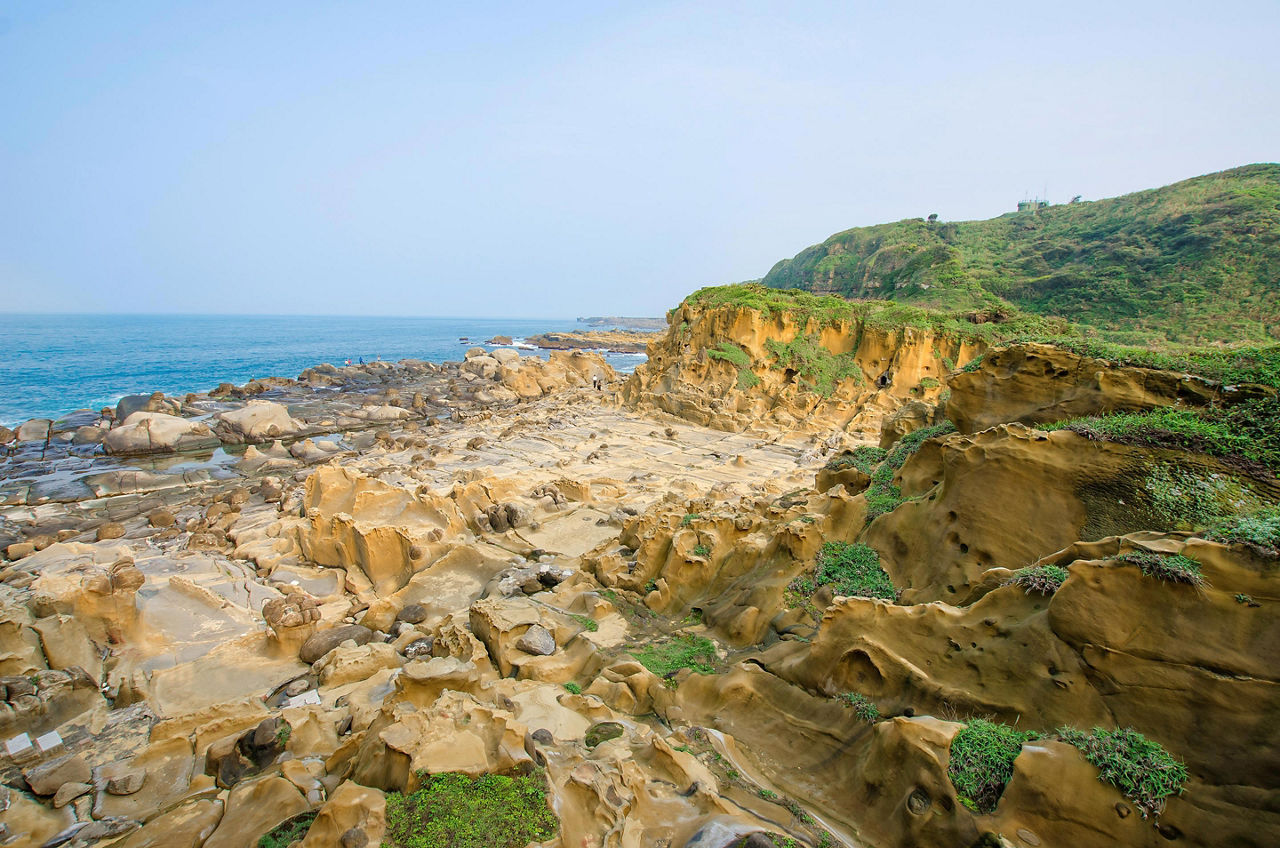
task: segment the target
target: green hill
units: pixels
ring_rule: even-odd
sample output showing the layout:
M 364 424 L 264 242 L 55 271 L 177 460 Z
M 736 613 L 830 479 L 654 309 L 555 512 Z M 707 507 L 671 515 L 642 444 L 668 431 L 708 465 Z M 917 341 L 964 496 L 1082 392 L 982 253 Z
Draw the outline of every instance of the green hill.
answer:
M 939 222 L 913 219 L 844 231 L 777 263 L 763 279 L 766 286 L 835 294 L 856 299 L 886 299 L 944 309 L 1000 309 L 1006 303 L 1037 314 L 1060 316 L 1098 329 L 1109 340 L 1126 343 L 1257 341 L 1280 338 L 1280 164 L 1255 164 L 1187 180 L 1165 187 L 1104 200 L 1049 206 L 1036 211 L 1010 213 L 987 221 Z

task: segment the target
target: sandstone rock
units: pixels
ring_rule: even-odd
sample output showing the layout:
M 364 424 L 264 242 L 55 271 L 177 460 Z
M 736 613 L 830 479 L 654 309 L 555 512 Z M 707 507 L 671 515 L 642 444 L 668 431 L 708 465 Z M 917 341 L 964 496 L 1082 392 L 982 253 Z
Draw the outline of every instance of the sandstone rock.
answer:
M 365 645 L 373 638 L 373 631 L 360 625 L 353 624 L 335 627 L 317 632 L 302 645 L 298 656 L 302 662 L 313 664 L 342 643 L 349 640 L 353 641 L 358 645 Z
M 108 522 L 98 526 L 96 533 L 96 537 L 98 541 L 110 540 L 121 538 L 125 535 L 126 531 L 125 527 L 121 524 L 117 522 Z
M 86 782 L 69 782 L 61 785 L 54 795 L 52 802 L 55 808 L 62 808 L 75 799 L 88 793 L 93 789 L 92 785 Z
M 621 737 L 625 732 L 625 728 L 617 722 L 600 722 L 591 726 L 584 737 L 584 744 L 589 748 L 594 748 L 604 742 Z
M 318 814 L 302 843 L 300 848 L 362 848 L 381 845 L 386 830 L 385 797 L 381 791 L 346 781 L 335 790 Z
M 277 825 L 307 810 L 309 806 L 303 795 L 294 784 L 282 777 L 268 776 L 256 780 L 242 783 L 233 788 L 226 802 L 226 810 L 216 829 L 204 844 L 203 848 L 243 848 L 256 844 L 258 839 Z
M 16 440 L 21 441 L 45 441 L 49 436 L 53 421 L 49 419 L 32 419 L 20 425 L 16 430 Z
M 55 794 L 62 785 L 68 783 L 90 783 L 92 779 L 90 768 L 84 759 L 78 755 L 68 755 L 58 759 L 39 765 L 24 771 L 23 775 L 32 792 L 38 795 L 48 796 Z
M 409 604 L 402 608 L 396 615 L 396 620 L 412 624 L 418 624 L 427 619 L 427 610 L 420 604 Z
M 112 848 L 200 848 L 214 831 L 222 818 L 223 802 L 215 799 L 191 801 L 161 814 L 147 822 L 144 826 L 115 843 Z M 245 844 L 253 845 L 256 841 Z
M 403 653 L 407 660 L 428 659 L 432 656 L 434 641 L 431 637 L 417 639 L 406 646 Z

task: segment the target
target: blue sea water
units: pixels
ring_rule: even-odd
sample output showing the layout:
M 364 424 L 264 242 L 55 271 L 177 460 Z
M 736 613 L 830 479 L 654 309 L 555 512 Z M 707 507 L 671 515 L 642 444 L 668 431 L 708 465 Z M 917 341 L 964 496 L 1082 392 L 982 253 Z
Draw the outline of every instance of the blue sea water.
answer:
M 575 320 L 485 319 L 315 316 L 19 315 L 0 315 L 0 424 L 10 425 L 35 417 L 55 418 L 77 408 L 97 409 L 125 395 L 161 391 L 171 395 L 208 390 L 223 382 L 242 383 L 260 376 L 294 377 L 315 364 L 411 358 L 437 362 L 462 360 L 465 350 L 498 334 L 518 338 L 542 332 L 584 329 Z M 613 367 L 630 371 L 643 355 L 608 355 Z

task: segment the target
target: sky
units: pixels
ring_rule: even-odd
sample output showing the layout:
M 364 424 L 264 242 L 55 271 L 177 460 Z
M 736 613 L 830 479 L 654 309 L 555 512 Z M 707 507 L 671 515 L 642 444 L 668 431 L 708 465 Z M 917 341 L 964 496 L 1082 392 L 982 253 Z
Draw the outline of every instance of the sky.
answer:
M 83 2 L 0 0 L 0 311 L 572 317 L 583 315 L 659 315 L 701 286 L 762 277 L 776 261 L 845 228 L 937 213 L 944 221 L 988 218 L 1009 211 L 1025 196 L 1100 199 L 1247 163 L 1280 159 L 1280 2 L 867 3 L 413 2 Z

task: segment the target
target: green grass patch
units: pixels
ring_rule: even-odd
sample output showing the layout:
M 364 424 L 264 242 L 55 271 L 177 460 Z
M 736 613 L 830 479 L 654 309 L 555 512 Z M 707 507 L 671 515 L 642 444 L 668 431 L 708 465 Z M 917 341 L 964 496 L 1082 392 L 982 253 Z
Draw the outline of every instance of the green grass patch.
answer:
M 585 615 L 577 614 L 571 614 L 570 617 L 587 631 L 592 632 L 597 632 L 599 628 L 599 624 L 595 619 Z
M 857 718 L 868 723 L 874 723 L 880 718 L 880 712 L 875 703 L 861 693 L 848 692 L 838 696 L 844 705 L 853 710 Z
M 556 836 L 560 822 L 547 804 L 545 783 L 541 773 L 520 776 L 482 775 L 474 778 L 458 773 L 420 774 L 421 786 L 411 794 L 391 793 L 387 795 L 387 830 L 383 848 L 522 848 L 530 842 L 546 840 Z
M 257 843 L 258 848 L 286 848 L 294 842 L 305 837 L 317 816 L 317 811 L 308 811 L 300 814 L 280 824 L 264 835 L 260 837 Z
M 831 585 L 836 595 L 875 598 L 896 601 L 897 593 L 888 575 L 881 566 L 878 552 L 866 544 L 831 541 L 824 543 L 817 557 L 815 579 L 818 586 Z
M 743 367 L 738 370 L 737 377 L 735 384 L 736 388 L 742 391 L 746 391 L 759 385 L 762 380 L 749 367 Z
M 1002 585 L 1015 585 L 1021 587 L 1028 595 L 1033 593 L 1049 596 L 1053 595 L 1067 579 L 1068 573 L 1065 568 L 1052 565 L 1043 565 L 1023 568 L 1015 571 L 1013 576 Z
M 936 388 L 942 384 L 935 378 L 926 376 L 920 379 L 918 385 L 920 389 L 925 390 Z
M 1198 562 L 1182 555 L 1165 554 L 1152 551 L 1136 551 L 1114 557 L 1113 560 L 1137 566 L 1143 575 L 1166 582 L 1187 584 L 1198 588 L 1206 586 L 1206 582 Z
M 1073 728 L 1065 727 L 1058 730 L 1058 736 L 1081 751 L 1089 762 L 1100 770 L 1099 778 L 1117 788 L 1137 806 L 1143 818 L 1161 813 L 1167 798 L 1180 793 L 1188 775 L 1184 764 L 1172 757 L 1162 746 L 1130 728 L 1111 730 L 1095 727 L 1090 734 Z
M 681 527 L 687 527 L 693 522 L 702 517 L 696 513 L 687 513 L 681 518 Z
M 1234 476 L 1168 463 L 1158 463 L 1152 467 L 1143 483 L 1154 513 L 1176 529 L 1192 530 L 1231 515 L 1254 512 L 1263 507 L 1260 499 Z
M 871 473 L 871 482 L 864 495 L 867 503 L 866 524 L 883 514 L 891 512 L 904 502 L 900 488 L 893 483 L 894 475 L 927 439 L 955 432 L 955 426 L 948 420 L 940 424 L 918 430 L 903 437 L 890 449 L 885 457 Z
M 715 674 L 717 658 L 715 644 L 707 638 L 691 634 L 679 634 L 628 652 L 651 672 L 661 677 L 666 677 L 686 668 L 700 674 Z
M 563 688 L 571 694 L 580 695 L 582 692 L 582 687 L 575 682 L 567 682 L 563 684 Z
M 1037 738 L 1034 732 L 1020 732 L 1008 726 L 985 720 L 976 720 L 969 723 L 953 737 L 950 750 L 949 776 L 962 803 L 975 812 L 986 814 L 994 811 L 1008 781 L 1013 775 L 1014 762 L 1026 740 Z
M 707 545 L 699 543 L 695 546 L 693 550 L 694 555 L 700 557 L 708 557 L 712 551 Z

